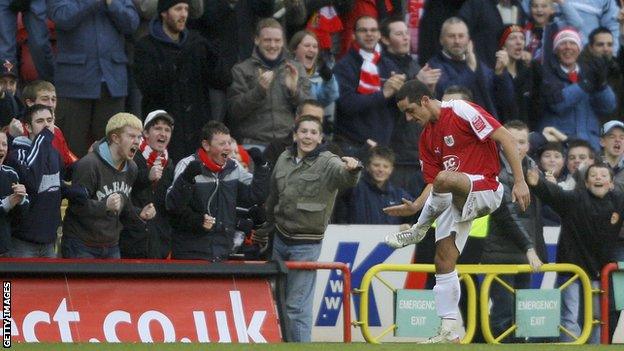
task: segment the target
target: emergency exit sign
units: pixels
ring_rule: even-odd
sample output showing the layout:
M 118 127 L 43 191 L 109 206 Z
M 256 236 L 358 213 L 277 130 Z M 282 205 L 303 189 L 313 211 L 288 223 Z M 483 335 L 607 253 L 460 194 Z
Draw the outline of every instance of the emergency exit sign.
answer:
M 395 328 L 394 335 L 400 337 L 410 337 L 427 338 L 436 335 L 441 322 L 437 314 L 433 291 L 429 290 L 417 290 L 399 289 L 396 294 L 395 305 L 395 323 L 397 327 Z
M 518 327 L 515 332 L 516 337 L 554 337 L 559 336 L 559 331 L 561 308 L 561 295 L 559 289 L 520 289 L 516 291 L 516 323 Z

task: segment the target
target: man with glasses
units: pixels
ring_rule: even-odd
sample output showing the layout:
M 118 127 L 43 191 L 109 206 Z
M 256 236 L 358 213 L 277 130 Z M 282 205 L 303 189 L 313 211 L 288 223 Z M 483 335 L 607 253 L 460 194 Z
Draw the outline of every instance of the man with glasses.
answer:
M 380 32 L 377 20 L 369 16 L 362 16 L 355 23 L 355 40 L 353 46 L 349 51 L 333 68 L 339 84 L 340 97 L 337 101 L 336 141 L 342 149 L 346 155 L 360 157 L 366 152 L 367 145 L 376 144 L 388 146 L 398 113 L 394 96 L 404 83 L 406 75 L 398 74 L 399 70 L 393 62 L 381 55 L 380 38 Z

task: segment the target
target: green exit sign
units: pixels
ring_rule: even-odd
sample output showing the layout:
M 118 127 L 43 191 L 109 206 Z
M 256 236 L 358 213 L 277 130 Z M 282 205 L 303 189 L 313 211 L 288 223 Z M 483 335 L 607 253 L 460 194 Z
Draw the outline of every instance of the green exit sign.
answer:
M 559 289 L 520 289 L 516 291 L 516 323 L 518 327 L 515 333 L 516 337 L 554 337 L 559 336 L 559 331 L 561 308 L 561 295 Z
M 410 337 L 427 338 L 436 335 L 441 322 L 440 318 L 437 315 L 433 291 L 429 290 L 414 290 L 400 289 L 396 291 L 395 302 L 395 323 L 397 327 L 394 332 L 394 335 L 400 337 Z

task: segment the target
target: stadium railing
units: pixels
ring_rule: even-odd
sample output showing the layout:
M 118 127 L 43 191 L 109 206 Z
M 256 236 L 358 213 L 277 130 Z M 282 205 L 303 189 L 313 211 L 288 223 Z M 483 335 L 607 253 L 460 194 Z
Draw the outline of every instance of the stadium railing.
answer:
M 602 293 L 600 301 L 601 315 L 601 344 L 610 344 L 610 323 L 609 319 L 610 309 L 610 288 L 612 279 L 612 273 L 617 272 L 624 272 L 624 262 L 617 263 L 610 263 L 604 266 L 601 272 L 601 293 Z
M 480 297 L 481 329 L 486 342 L 497 344 L 517 329 L 517 324 L 513 324 L 499 335 L 495 337 L 491 331 L 489 317 L 489 291 L 493 282 L 499 283 L 513 295 L 517 291 L 497 276 L 504 274 L 510 274 L 533 273 L 529 264 L 524 265 L 483 265 L 485 276 L 480 289 Z M 601 292 L 593 289 L 589 277 L 581 267 L 571 264 L 545 264 L 540 267 L 539 272 L 568 272 L 573 274 L 565 283 L 558 287 L 560 291 L 567 288 L 578 279 L 581 283 L 583 294 L 583 324 L 581 334 L 577 337 L 559 324 L 560 331 L 570 336 L 575 341 L 558 344 L 585 344 L 591 335 L 592 324 L 601 322 L 593 320 L 592 294 Z
M 489 343 L 498 343 L 517 328 L 515 324 L 495 338 L 491 332 L 489 320 L 489 291 L 491 284 L 495 281 L 507 288 L 512 294 L 516 291 L 497 276 L 507 274 L 532 273 L 531 267 L 527 265 L 457 265 L 456 267 L 462 281 L 466 284 L 467 298 L 467 313 L 465 326 L 466 332 L 460 342 L 465 345 L 471 342 L 476 330 L 476 289 L 471 274 L 486 274 L 481 286 L 480 297 L 481 326 L 484 338 Z M 353 323 L 361 327 L 362 335 L 367 342 L 377 344 L 385 336 L 398 327 L 394 324 L 382 331 L 378 336 L 373 336 L 370 330 L 368 322 L 368 305 L 369 291 L 373 278 L 377 279 L 386 287 L 394 293 L 397 289 L 377 274 L 384 272 L 416 272 L 435 273 L 435 266 L 431 264 L 380 264 L 374 266 L 365 273 L 360 288 L 353 291 L 361 295 L 360 306 L 360 320 Z M 592 289 L 590 280 L 586 273 L 578 266 L 570 264 L 544 264 L 538 272 L 572 272 L 572 277 L 559 287 L 559 290 L 563 290 L 578 279 L 583 289 L 584 319 L 581 334 L 577 337 L 560 325 L 558 329 L 571 336 L 576 340 L 565 344 L 584 344 L 590 336 L 593 323 L 600 323 L 592 319 L 592 293 L 597 293 L 601 291 Z
M 354 293 L 360 294 L 360 320 L 353 323 L 361 327 L 361 331 L 364 338 L 368 343 L 379 344 L 381 339 L 396 328 L 396 324 L 394 324 L 384 330 L 377 336 L 373 336 L 369 328 L 368 313 L 368 307 L 369 291 L 373 278 L 378 280 L 394 294 L 398 289 L 377 274 L 385 271 L 394 272 L 416 272 L 435 273 L 435 266 L 431 264 L 379 264 L 370 268 L 364 275 L 359 289 L 355 289 Z M 466 267 L 478 267 L 478 265 L 458 265 L 457 268 L 460 275 L 460 281 L 463 281 L 467 289 L 467 305 L 468 313 L 466 327 L 466 333 L 460 343 L 468 345 L 474 336 L 476 329 L 476 286 L 473 279 L 469 274 L 473 272 Z

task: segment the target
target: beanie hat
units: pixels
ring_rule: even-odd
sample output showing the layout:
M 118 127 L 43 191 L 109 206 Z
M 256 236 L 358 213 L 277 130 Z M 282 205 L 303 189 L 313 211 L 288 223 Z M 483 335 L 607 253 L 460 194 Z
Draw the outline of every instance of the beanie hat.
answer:
M 158 0 L 158 4 L 157 8 L 158 14 L 159 14 L 178 4 L 179 3 L 184 3 L 189 4 L 189 0 Z
M 571 28 L 565 28 L 556 34 L 553 40 L 553 48 L 556 50 L 558 46 L 564 42 L 569 41 L 574 43 L 578 46 L 579 50 L 582 49 L 581 38 L 579 34 L 575 29 Z
M 163 120 L 164 121 L 172 127 L 173 127 L 174 123 L 174 121 L 173 117 L 164 110 L 156 110 L 151 112 L 146 116 L 146 117 L 143 123 L 144 127 L 144 130 L 147 130 L 154 124 L 159 120 Z
M 523 32 L 522 27 L 521 27 L 517 25 L 510 25 L 506 27 L 505 27 L 502 32 L 499 38 L 499 48 L 503 48 L 507 39 L 511 33 L 515 32 L 519 32 L 521 33 Z

